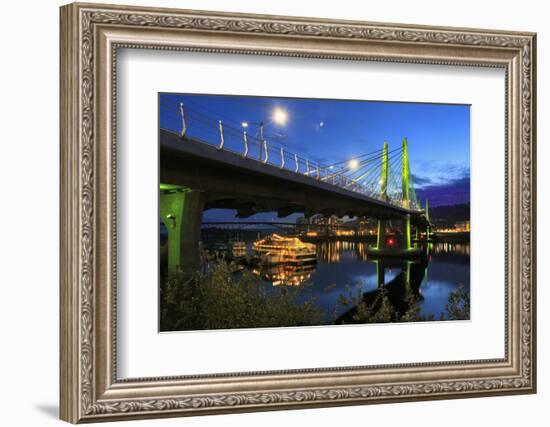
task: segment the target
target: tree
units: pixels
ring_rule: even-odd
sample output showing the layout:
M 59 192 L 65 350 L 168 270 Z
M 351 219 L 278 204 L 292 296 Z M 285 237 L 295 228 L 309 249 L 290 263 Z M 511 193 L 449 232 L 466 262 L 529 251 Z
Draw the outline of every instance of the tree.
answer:
M 449 293 L 448 302 L 446 306 L 447 313 L 450 320 L 466 320 L 470 318 L 470 294 L 461 283 L 456 290 Z
M 170 331 L 239 328 L 297 326 L 316 325 L 323 324 L 322 312 L 315 298 L 308 298 L 306 302 L 297 302 L 297 290 L 285 287 L 276 288 L 268 292 L 259 277 L 248 271 L 237 272 L 235 266 L 223 260 L 209 260 L 207 269 L 203 272 L 195 272 L 190 274 L 180 273 L 171 276 L 161 285 L 160 296 L 160 321 L 161 331 Z

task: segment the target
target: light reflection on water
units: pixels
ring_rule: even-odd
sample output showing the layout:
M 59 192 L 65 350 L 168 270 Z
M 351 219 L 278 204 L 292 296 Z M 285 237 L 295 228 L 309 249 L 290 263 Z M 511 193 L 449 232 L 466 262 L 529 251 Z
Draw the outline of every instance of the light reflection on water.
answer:
M 328 241 L 317 244 L 317 264 L 302 266 L 282 266 L 272 267 L 271 271 L 262 269 L 261 274 L 267 287 L 285 285 L 297 286 L 304 289 L 302 301 L 314 295 L 325 312 L 327 321 L 335 315 L 340 315 L 346 309 L 335 310 L 340 295 L 349 295 L 351 291 L 365 293 L 376 290 L 379 284 L 377 263 L 366 255 L 367 243 L 360 243 L 345 241 Z M 469 258 L 470 248 L 468 243 L 442 243 L 431 244 L 420 261 L 410 265 L 410 287 L 421 295 L 420 306 L 422 315 L 432 315 L 438 320 L 442 312 L 447 315 L 446 308 L 449 293 L 456 290 L 460 284 L 469 292 L 470 284 L 470 267 Z M 400 260 L 394 261 L 384 269 L 384 284 L 387 285 L 401 279 L 400 273 L 404 267 Z

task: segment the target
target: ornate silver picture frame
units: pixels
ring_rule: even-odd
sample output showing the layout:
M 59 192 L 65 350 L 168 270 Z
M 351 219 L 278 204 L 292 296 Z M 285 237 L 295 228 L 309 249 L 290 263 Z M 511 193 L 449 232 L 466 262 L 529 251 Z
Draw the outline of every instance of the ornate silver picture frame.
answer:
M 530 393 L 536 392 L 536 185 L 535 181 L 536 131 L 536 35 L 531 33 L 391 24 L 119 6 L 77 3 L 61 7 L 60 120 L 61 149 L 60 262 L 60 418 L 71 423 L 299 408 Z M 117 51 L 123 48 L 307 58 L 457 66 L 498 67 L 505 71 L 505 140 L 502 145 L 505 152 L 505 211 L 504 250 L 494 255 L 504 257 L 505 273 L 504 358 L 494 359 L 318 368 L 165 377 L 120 379 L 117 374 L 117 252 L 116 117 Z

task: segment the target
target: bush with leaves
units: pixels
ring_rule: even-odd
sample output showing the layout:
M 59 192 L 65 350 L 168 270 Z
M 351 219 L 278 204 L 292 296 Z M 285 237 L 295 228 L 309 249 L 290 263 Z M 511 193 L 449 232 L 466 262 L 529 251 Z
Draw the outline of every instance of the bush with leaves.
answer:
M 248 270 L 240 270 L 237 266 L 222 259 L 210 259 L 205 263 L 206 267 L 203 271 L 186 274 L 180 273 L 171 276 L 162 283 L 160 293 L 160 323 L 161 331 L 171 331 L 217 329 L 323 325 L 327 323 L 323 316 L 323 311 L 312 294 L 309 298 L 304 298 L 303 289 L 282 286 L 267 290 L 259 277 Z M 387 289 L 383 288 L 378 290 L 375 297 L 367 302 L 359 284 L 355 290 L 348 287 L 347 295 L 341 294 L 334 310 L 334 323 L 359 323 L 418 322 L 436 320 L 433 315 L 422 315 L 418 297 L 408 288 L 406 292 L 404 308 L 399 311 L 392 305 Z M 455 291 L 450 292 L 446 308 L 447 314 L 441 313 L 439 320 L 462 320 L 470 318 L 470 294 L 461 284 Z M 342 307 L 348 308 L 350 315 L 337 319 L 336 312 Z
M 179 273 L 172 275 L 161 285 L 160 296 L 160 331 L 171 331 L 240 328 L 296 326 L 318 325 L 323 323 L 322 312 L 315 298 L 310 298 L 305 302 L 299 302 L 297 290 L 286 287 L 275 288 L 268 292 L 258 276 L 246 270 L 236 273 L 236 267 L 222 260 L 210 260 L 206 271 L 187 274 Z
M 355 293 L 348 287 L 348 296 L 341 294 L 340 295 L 336 305 L 340 307 L 350 307 L 351 316 L 346 316 L 336 323 L 351 323 L 364 324 L 362 323 L 417 322 L 433 321 L 437 319 L 433 314 L 427 315 L 421 314 L 420 299 L 409 289 L 406 290 L 405 301 L 405 310 L 400 312 L 392 305 L 386 288 L 377 289 L 376 296 L 371 302 L 367 302 L 362 293 L 360 286 Z M 456 290 L 449 293 L 446 308 L 447 314 L 442 312 L 437 320 L 467 320 L 470 316 L 470 295 L 461 284 Z
M 468 320 L 470 317 L 470 294 L 461 283 L 456 290 L 449 293 L 448 302 L 446 306 L 447 313 L 450 320 Z
M 343 319 L 336 323 L 354 323 L 358 324 L 369 323 L 388 323 L 394 321 L 398 317 L 396 312 L 389 299 L 387 290 L 383 288 L 379 289 L 373 301 L 369 303 L 365 300 L 360 286 L 358 286 L 355 292 L 348 286 L 348 296 L 341 294 L 337 302 L 337 306 L 344 307 L 351 307 L 351 316 L 346 316 L 345 320 Z

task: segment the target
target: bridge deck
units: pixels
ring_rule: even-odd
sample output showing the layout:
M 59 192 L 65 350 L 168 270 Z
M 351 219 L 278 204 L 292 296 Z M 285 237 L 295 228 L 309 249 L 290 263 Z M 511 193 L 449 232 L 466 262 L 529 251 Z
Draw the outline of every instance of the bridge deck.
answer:
M 264 211 L 276 211 L 283 217 L 293 212 L 318 213 L 356 216 L 369 216 L 384 219 L 401 218 L 407 214 L 411 214 L 411 221 L 416 224 L 427 224 L 423 211 L 410 210 L 390 203 L 319 180 L 314 177 L 284 169 L 252 159 L 245 158 L 241 155 L 214 147 L 192 139 L 183 139 L 178 135 L 168 131 L 160 130 L 160 178 L 163 183 L 181 185 L 206 192 L 207 196 L 206 208 L 220 207 L 237 209 L 242 216 Z

